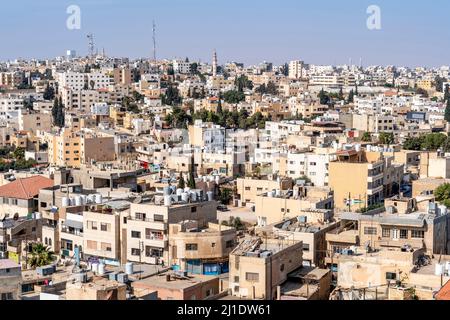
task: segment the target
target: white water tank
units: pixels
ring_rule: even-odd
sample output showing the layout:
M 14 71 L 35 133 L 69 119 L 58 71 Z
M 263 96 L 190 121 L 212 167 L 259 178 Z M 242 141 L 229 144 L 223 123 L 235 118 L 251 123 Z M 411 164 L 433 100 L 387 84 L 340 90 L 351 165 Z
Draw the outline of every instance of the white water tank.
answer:
M 170 195 L 165 195 L 164 198 L 164 206 L 168 206 L 167 207 L 171 206 L 172 203 L 172 199 Z
M 87 199 L 86 203 L 89 204 L 93 203 L 95 202 L 94 198 L 95 200 L 95 195 L 91 194 L 90 193 L 87 197 Z
M 92 272 L 97 273 L 98 273 L 98 268 L 99 264 L 97 263 L 93 263 L 92 262 L 91 267 Z
M 271 198 L 273 197 L 273 191 L 269 191 L 267 194 L 268 197 Z
M 215 175 L 215 180 L 216 184 L 219 184 L 220 182 L 220 177 L 218 174 L 216 177 Z
M 207 194 L 207 200 L 209 201 L 213 201 L 214 199 L 214 193 L 212 191 L 208 191 Z
M 69 198 L 70 200 L 70 206 L 75 206 L 75 198 Z
M 181 196 L 183 193 L 183 189 L 177 189 L 176 191 L 176 195 L 179 196 Z
M 98 266 L 98 274 L 100 275 L 104 275 L 105 273 L 105 265 L 104 263 L 100 263 Z
M 167 196 L 171 194 L 171 190 L 169 186 L 165 186 L 163 189 L 163 192 L 164 196 Z
M 81 196 L 77 195 L 76 197 L 75 195 L 75 205 L 77 206 L 81 206 L 82 204 Z
M 82 204 L 83 205 L 87 204 L 87 196 L 85 195 L 80 195 Z
M 66 207 L 70 206 L 70 199 L 67 197 L 63 197 L 62 200 L 62 207 Z
M 103 200 L 103 198 L 101 194 L 95 194 L 95 203 L 98 204 L 102 204 Z
M 207 180 L 207 176 L 203 176 L 202 179 L 203 177 L 203 182 L 205 182 L 206 184 Z
M 448 272 L 446 273 L 450 273 L 450 261 L 447 261 L 445 264 L 445 270 Z
M 195 202 L 196 200 L 197 202 L 197 193 L 195 192 L 191 192 L 190 194 L 191 200 Z
M 185 192 L 184 191 L 181 195 L 181 198 L 183 202 L 187 202 L 189 198 L 189 193 Z
M 275 193 L 277 197 L 280 197 L 281 195 L 281 190 L 280 189 L 276 189 L 276 192 Z
M 125 273 L 128 275 L 133 275 L 134 271 L 134 266 L 132 262 L 129 262 L 125 264 Z
M 299 196 L 299 189 L 298 188 L 294 188 L 293 191 L 293 197 L 295 198 Z
M 189 187 L 185 187 L 184 190 L 184 192 L 189 192 L 190 190 L 190 188 Z
M 444 264 L 441 264 L 439 263 L 435 265 L 435 274 L 436 276 L 440 276 L 444 274 Z

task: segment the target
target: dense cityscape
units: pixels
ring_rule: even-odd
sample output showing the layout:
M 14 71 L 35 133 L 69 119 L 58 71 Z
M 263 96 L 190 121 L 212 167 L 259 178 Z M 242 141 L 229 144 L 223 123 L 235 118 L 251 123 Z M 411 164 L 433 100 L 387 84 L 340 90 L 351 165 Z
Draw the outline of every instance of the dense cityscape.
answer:
M 362 60 L 344 65 L 315 65 L 299 59 L 277 65 L 266 61 L 256 65 L 221 61 L 220 53 L 211 48 L 209 63 L 187 58 L 159 59 L 155 56 L 141 59 L 114 58 L 96 49 L 93 34 L 89 34 L 89 55 L 79 56 L 73 49 L 54 59 L 1 61 L 0 67 L 0 300 L 450 300 L 450 267 L 450 67 L 364 66 Z

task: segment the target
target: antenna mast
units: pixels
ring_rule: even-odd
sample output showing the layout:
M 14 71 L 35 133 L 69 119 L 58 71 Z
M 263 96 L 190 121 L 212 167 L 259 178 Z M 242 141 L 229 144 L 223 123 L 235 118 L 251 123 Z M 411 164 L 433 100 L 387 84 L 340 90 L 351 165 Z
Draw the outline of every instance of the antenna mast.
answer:
M 153 35 L 153 59 L 156 63 L 156 24 L 154 20 L 153 21 L 153 29 L 152 27 Z
M 90 32 L 87 36 L 88 40 L 88 45 L 89 57 L 92 58 L 94 57 L 95 44 L 94 41 L 94 35 L 91 33 Z

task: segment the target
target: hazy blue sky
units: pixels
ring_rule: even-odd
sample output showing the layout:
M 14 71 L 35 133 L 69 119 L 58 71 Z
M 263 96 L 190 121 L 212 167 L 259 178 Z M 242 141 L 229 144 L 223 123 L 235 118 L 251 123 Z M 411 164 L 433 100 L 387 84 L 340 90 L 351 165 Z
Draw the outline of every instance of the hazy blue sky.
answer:
M 324 64 L 345 64 L 351 57 L 356 64 L 362 56 L 364 65 L 375 64 L 415 65 L 438 66 L 450 63 L 450 0 L 420 1 L 414 0 L 244 0 L 43 0 L 3 0 L 0 9 L 0 59 L 53 57 L 64 54 L 66 49 L 75 49 L 77 53 L 85 55 L 87 51 L 86 33 L 93 32 L 99 50 L 104 47 L 108 54 L 116 56 L 150 57 L 152 50 L 152 18 L 157 22 L 158 58 L 188 57 L 192 59 L 211 60 L 212 50 L 217 49 L 220 63 L 232 61 L 255 63 L 265 60 L 280 63 L 294 59 L 304 59 L 307 63 Z M 381 7 L 381 30 L 368 30 L 366 26 L 367 15 L 366 10 L 371 3 Z M 67 7 L 73 4 L 81 7 L 81 30 L 70 30 L 66 29 Z

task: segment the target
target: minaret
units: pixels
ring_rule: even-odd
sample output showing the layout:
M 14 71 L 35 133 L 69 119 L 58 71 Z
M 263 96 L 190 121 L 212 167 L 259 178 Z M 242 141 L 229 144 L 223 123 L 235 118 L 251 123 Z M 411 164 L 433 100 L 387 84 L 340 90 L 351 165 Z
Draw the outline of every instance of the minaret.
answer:
M 214 77 L 217 76 L 217 54 L 215 49 L 213 53 L 212 69 L 212 73 Z

